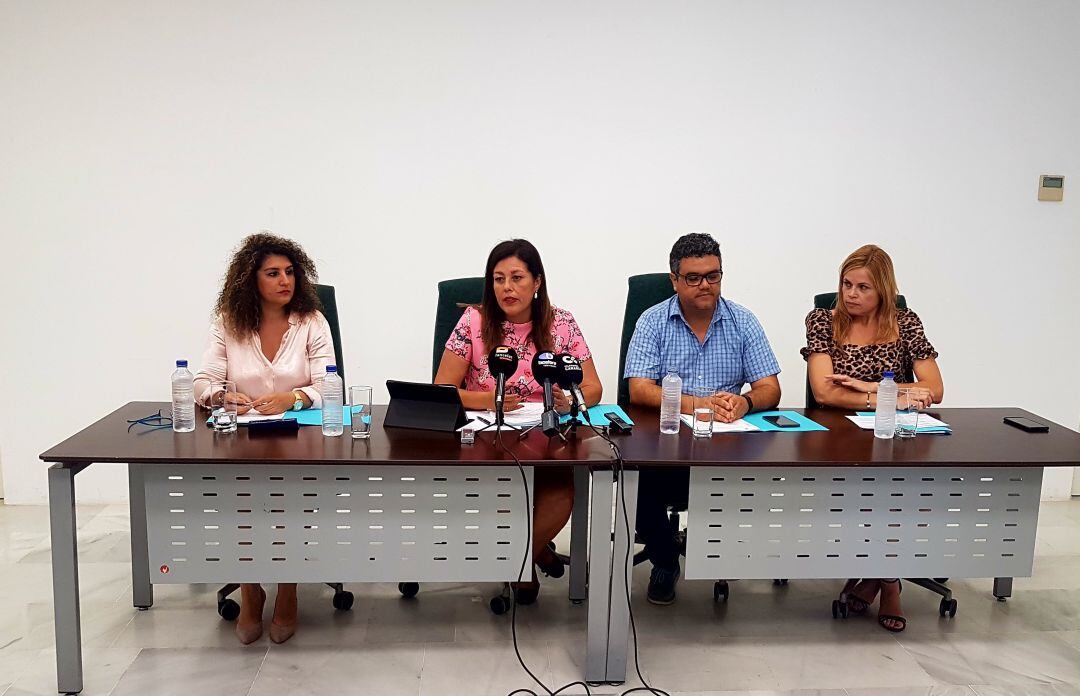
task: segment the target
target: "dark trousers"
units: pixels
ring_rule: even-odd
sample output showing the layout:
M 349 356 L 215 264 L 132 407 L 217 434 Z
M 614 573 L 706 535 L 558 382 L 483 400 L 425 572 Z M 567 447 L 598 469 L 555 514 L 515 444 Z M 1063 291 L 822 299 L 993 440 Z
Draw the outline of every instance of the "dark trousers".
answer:
M 679 566 L 679 549 L 667 515 L 667 507 L 685 509 L 688 502 L 690 467 L 643 467 L 640 471 L 636 531 L 651 561 L 655 566 L 668 570 L 677 570 Z

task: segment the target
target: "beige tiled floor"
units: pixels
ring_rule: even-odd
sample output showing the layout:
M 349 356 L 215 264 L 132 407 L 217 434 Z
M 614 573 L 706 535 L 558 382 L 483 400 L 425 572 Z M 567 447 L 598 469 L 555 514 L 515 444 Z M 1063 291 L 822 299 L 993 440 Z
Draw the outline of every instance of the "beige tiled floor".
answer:
M 828 607 L 839 587 L 836 581 L 795 581 L 781 589 L 761 581 L 736 582 L 729 603 L 713 603 L 710 582 L 681 582 L 677 604 L 662 609 L 645 603 L 646 568 L 635 570 L 635 614 L 640 640 L 641 668 L 647 679 L 673 696 L 763 696 L 774 695 L 921 696 L 1080 695 L 1080 501 L 1043 504 L 1034 577 L 1016 580 L 1013 598 L 1005 604 L 993 601 L 989 579 L 952 582 L 961 609 L 953 620 L 937 617 L 937 597 L 910 585 L 903 596 L 910 627 L 898 637 L 885 633 L 870 619 L 831 620 Z M 86 694 L 234 696 L 334 694 L 503 696 L 523 687 L 544 693 L 520 668 L 512 650 L 509 618 L 492 616 L 485 606 L 496 585 L 428 585 L 414 601 L 403 601 L 392 584 L 355 585 L 356 603 L 351 612 L 333 612 L 328 588 L 313 585 L 301 587 L 302 622 L 295 639 L 278 647 L 263 639 L 247 648 L 237 643 L 231 625 L 216 618 L 212 586 L 157 586 L 152 611 L 132 610 L 126 507 L 80 507 L 80 546 Z M 56 693 L 46 508 L 0 507 L 0 696 Z M 565 600 L 566 580 L 546 580 L 539 604 L 520 610 L 517 627 L 521 651 L 534 674 L 551 688 L 579 679 L 583 669 L 586 608 Z M 593 688 L 594 694 L 615 694 L 638 683 L 634 679 L 622 688 Z M 562 694 L 585 694 L 579 685 Z

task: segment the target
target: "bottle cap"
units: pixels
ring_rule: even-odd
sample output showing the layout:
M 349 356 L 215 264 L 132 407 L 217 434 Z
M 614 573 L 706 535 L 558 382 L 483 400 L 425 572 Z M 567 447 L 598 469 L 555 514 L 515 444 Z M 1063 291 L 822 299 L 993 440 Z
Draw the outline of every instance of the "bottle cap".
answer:
M 892 371 L 885 371 L 883 375 L 883 378 L 888 379 L 893 379 L 894 377 L 894 372 Z
M 176 367 L 179 368 L 186 368 L 188 365 L 188 361 L 186 360 L 176 360 Z
M 327 365 L 326 368 L 326 372 L 329 373 L 336 373 L 337 371 L 337 366 L 335 365 Z

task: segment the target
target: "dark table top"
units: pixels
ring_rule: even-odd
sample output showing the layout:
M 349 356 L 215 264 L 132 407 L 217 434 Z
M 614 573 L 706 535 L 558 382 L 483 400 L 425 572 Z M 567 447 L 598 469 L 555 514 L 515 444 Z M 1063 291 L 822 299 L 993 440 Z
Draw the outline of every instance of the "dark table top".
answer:
M 202 423 L 209 415 L 208 411 L 196 408 L 196 430 L 190 433 L 174 433 L 171 428 L 151 429 L 137 425 L 128 432 L 127 420 L 143 417 L 156 412 L 169 413 L 170 404 L 163 402 L 130 402 L 40 455 L 43 461 L 68 464 L 97 462 L 144 463 L 172 463 L 295 464 L 329 463 L 374 464 L 399 463 L 443 465 L 447 464 L 492 465 L 513 463 L 513 458 L 495 444 L 494 432 L 478 433 L 474 445 L 461 445 L 458 434 L 382 427 L 386 406 L 373 406 L 372 436 L 366 440 L 352 440 L 347 431 L 342 437 L 324 437 L 318 426 L 301 426 L 296 433 L 271 432 L 253 433 L 242 425 L 232 434 L 218 434 Z M 535 466 L 577 464 L 608 465 L 611 460 L 611 449 L 595 434 L 583 428 L 565 444 L 557 439 L 549 441 L 538 429 L 520 441 L 516 432 L 503 432 L 503 443 L 516 454 L 523 464 Z
M 920 435 L 912 440 L 878 440 L 846 419 L 847 412 L 831 409 L 797 410 L 830 430 L 817 432 L 765 432 L 718 434 L 709 439 L 695 439 L 685 425 L 677 435 L 660 435 L 657 411 L 635 407 L 627 410 L 635 425 L 631 436 L 614 436 L 627 466 L 681 466 L 689 464 L 783 466 L 979 466 L 989 465 L 1080 466 L 1080 434 L 1018 408 L 946 408 L 927 411 L 953 426 L 953 435 Z M 317 463 L 512 464 L 513 458 L 495 444 L 494 432 L 478 434 L 474 445 L 461 445 L 457 434 L 381 427 L 386 407 L 374 406 L 372 435 L 368 440 L 352 440 L 347 434 L 334 438 L 323 437 L 319 427 L 301 427 L 297 433 L 252 433 L 242 426 L 234 434 L 217 434 L 200 422 L 193 433 L 174 433 L 170 428 L 151 430 L 137 425 L 128 433 L 126 421 L 156 412 L 168 413 L 169 403 L 131 402 L 40 455 L 43 461 L 72 464 L 93 462 L 172 463 L 176 462 L 306 464 Z M 526 465 L 586 464 L 602 468 L 611 462 L 611 452 L 605 442 L 584 427 L 567 443 L 549 439 L 537 430 L 521 441 L 514 432 L 504 432 L 503 441 Z M 1049 423 L 1049 433 L 1028 433 L 1002 423 L 1004 416 L 1024 416 Z M 207 411 L 197 410 L 197 422 L 207 418 Z
M 628 412 L 635 424 L 632 436 L 616 437 L 624 459 L 632 465 L 684 465 L 689 464 L 785 466 L 981 466 L 1007 465 L 1044 466 L 1080 466 L 1080 434 L 1018 408 L 935 408 L 926 411 L 952 426 L 952 435 L 920 435 L 910 440 L 878 440 L 870 430 L 862 430 L 846 418 L 850 412 L 833 409 L 792 409 L 827 427 L 829 431 L 807 432 L 761 432 L 716 434 L 710 439 L 694 438 L 685 423 L 677 435 L 660 435 L 658 411 L 631 406 Z M 1004 416 L 1023 416 L 1049 423 L 1049 433 L 1029 433 L 1003 423 Z

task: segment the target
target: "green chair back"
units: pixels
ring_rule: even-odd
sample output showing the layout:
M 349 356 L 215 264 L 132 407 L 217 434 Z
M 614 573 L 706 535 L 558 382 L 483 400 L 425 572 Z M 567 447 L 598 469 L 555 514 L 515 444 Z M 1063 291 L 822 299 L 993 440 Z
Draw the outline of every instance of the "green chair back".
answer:
M 338 373 L 344 382 L 345 375 L 339 321 L 339 317 L 334 286 L 315 284 L 315 290 L 321 305 L 321 310 L 330 327 L 334 348 L 335 357 Z
M 432 367 L 432 381 L 434 379 L 449 336 L 468 305 L 479 305 L 482 298 L 484 279 L 480 276 L 445 280 L 438 283 L 438 297 L 434 329 Z
M 814 297 L 814 309 L 835 309 L 838 294 L 835 292 L 816 294 Z M 805 393 L 805 400 L 806 408 L 815 408 L 820 406 L 814 397 L 807 370 L 806 376 Z M 898 309 L 907 309 L 906 298 L 902 295 L 897 295 L 896 305 Z M 909 382 L 913 380 L 913 375 L 903 375 L 902 379 Z
M 628 289 L 623 321 L 619 363 L 617 400 L 619 405 L 624 408 L 628 407 L 630 402 L 628 382 L 624 377 L 627 350 L 638 319 L 645 310 L 671 297 L 674 293 L 669 273 L 653 273 L 631 276 L 628 280 Z

